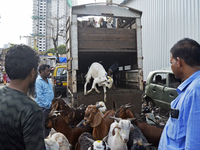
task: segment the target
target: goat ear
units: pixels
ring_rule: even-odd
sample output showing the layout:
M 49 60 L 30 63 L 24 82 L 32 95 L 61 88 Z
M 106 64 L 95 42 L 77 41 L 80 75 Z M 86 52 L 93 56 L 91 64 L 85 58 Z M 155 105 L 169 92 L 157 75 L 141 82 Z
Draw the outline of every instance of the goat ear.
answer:
M 116 135 L 115 134 L 115 128 L 113 128 L 112 132 L 112 136 Z
M 92 128 L 93 126 L 93 128 L 99 125 L 100 124 L 102 119 L 100 111 L 98 111 L 94 117 L 92 122 L 90 124 Z
M 125 110 L 128 117 L 129 118 L 135 118 L 135 117 L 131 110 L 129 109 L 127 109 Z
M 115 134 L 115 128 L 118 128 L 118 125 L 114 127 L 112 131 L 112 136 L 116 135 Z

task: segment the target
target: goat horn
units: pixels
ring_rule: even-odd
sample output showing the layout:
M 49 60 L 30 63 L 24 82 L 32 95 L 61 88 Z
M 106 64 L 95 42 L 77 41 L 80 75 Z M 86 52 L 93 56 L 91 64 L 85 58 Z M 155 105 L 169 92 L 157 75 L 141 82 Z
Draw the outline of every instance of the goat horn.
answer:
M 95 141 L 93 139 L 86 137 L 85 137 L 92 145 Z
M 107 142 L 108 136 L 108 135 L 104 137 L 102 141 Z
M 62 93 L 58 98 L 59 100 L 62 96 Z
M 136 120 L 136 118 L 128 118 L 126 119 L 130 121 L 130 122 L 134 120 Z
M 126 109 L 131 107 L 135 105 L 130 105 L 130 103 L 126 104 L 125 107 Z
M 143 147 L 151 146 L 153 144 L 149 143 L 145 143 L 141 144 L 145 146 Z
M 98 108 L 96 109 L 103 107 L 102 105 L 99 105 L 95 107 Z
M 115 120 L 119 122 L 121 119 L 122 118 L 118 118 L 110 116 L 109 115 L 110 118 Z
M 64 110 L 58 110 L 54 111 L 54 113 L 59 113 L 63 111 Z

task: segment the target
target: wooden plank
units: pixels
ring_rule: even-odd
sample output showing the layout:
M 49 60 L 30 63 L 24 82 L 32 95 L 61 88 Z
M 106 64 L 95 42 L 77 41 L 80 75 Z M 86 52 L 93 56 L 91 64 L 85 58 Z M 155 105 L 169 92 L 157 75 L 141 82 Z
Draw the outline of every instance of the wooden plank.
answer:
M 99 28 L 83 27 L 79 27 L 78 30 L 78 34 L 131 34 L 135 35 L 136 33 L 136 29 L 125 29 L 119 28 L 115 29 L 111 28 Z
M 115 102 L 118 108 L 122 105 L 128 104 L 129 103 L 134 106 L 130 108 L 133 113 L 141 113 L 141 105 L 142 97 L 141 99 L 142 93 L 142 91 L 134 89 L 121 89 L 117 88 L 116 90 L 107 90 L 107 101 L 105 104 L 108 110 L 111 110 L 113 102 Z M 98 94 L 94 91 L 92 91 L 89 95 L 85 96 L 84 96 L 82 91 L 78 93 L 77 100 L 77 101 L 79 107 L 81 104 L 91 105 L 89 104 L 94 104 L 98 101 L 103 101 L 103 97 L 104 95 L 102 89 L 103 88 L 98 88 L 101 92 L 102 93 Z
M 128 50 L 126 49 L 111 49 L 113 50 L 109 49 L 79 49 L 79 52 L 93 52 L 91 53 L 100 52 L 107 52 L 107 53 L 111 52 L 126 53 L 135 53 L 138 51 L 135 49 Z
M 136 35 L 131 35 L 127 34 L 129 35 L 123 34 L 79 34 L 78 36 L 78 40 L 81 41 L 89 41 L 87 40 L 92 41 L 127 41 L 131 42 L 132 40 L 132 42 L 136 41 Z
M 79 41 L 78 49 L 85 49 L 83 48 L 87 49 L 85 48 L 93 49 L 91 48 L 96 49 L 125 49 L 123 48 L 130 49 L 136 49 L 136 43 L 135 41 L 131 42 L 119 41 Z

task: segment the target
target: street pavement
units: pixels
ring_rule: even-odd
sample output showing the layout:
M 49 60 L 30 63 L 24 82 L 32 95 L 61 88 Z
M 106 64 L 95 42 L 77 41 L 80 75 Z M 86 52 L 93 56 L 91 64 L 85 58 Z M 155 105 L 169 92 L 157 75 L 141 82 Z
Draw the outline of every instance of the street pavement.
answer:
M 3 83 L 0 83 L 0 88 L 1 88 L 5 85 Z

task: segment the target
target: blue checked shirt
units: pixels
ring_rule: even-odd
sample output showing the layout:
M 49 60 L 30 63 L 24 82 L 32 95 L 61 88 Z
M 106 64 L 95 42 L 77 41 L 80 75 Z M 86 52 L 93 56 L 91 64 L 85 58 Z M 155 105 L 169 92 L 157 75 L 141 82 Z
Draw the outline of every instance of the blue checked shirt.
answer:
M 36 92 L 36 96 L 35 100 L 41 108 L 42 107 L 48 109 L 50 109 L 51 103 L 54 98 L 54 94 L 52 85 L 50 80 L 47 77 L 48 83 L 44 80 L 42 78 L 39 74 L 36 80 L 35 86 Z
M 200 149 L 200 71 L 197 71 L 186 80 L 178 87 L 177 91 L 179 95 L 176 99 L 171 102 L 171 108 L 174 108 L 179 110 L 179 114 L 178 119 L 174 118 L 170 116 L 164 129 L 161 137 L 159 145 L 158 150 L 196 150 Z

